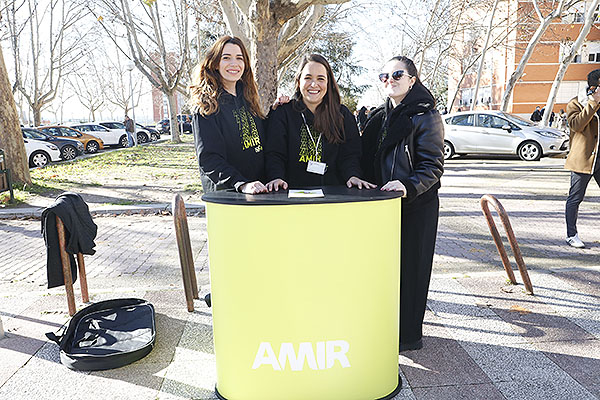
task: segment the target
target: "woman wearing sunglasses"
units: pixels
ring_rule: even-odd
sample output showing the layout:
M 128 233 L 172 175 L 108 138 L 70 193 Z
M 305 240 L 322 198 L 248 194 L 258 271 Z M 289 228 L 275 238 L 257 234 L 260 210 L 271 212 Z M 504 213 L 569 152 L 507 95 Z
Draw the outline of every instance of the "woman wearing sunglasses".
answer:
M 435 101 L 429 90 L 420 82 L 413 61 L 402 55 L 391 59 L 385 66 L 379 78 L 388 97 L 385 103 L 369 114 L 362 137 L 363 150 L 362 165 L 366 179 L 381 186 L 381 190 L 402 192 L 401 263 L 400 338 L 400 351 L 422 349 L 422 327 L 432 267 L 439 211 L 438 189 L 443 171 L 443 139 L 444 133 L 441 118 L 435 108 Z
M 295 91 L 292 101 L 280 106 L 269 114 L 267 134 L 266 159 L 267 187 L 269 191 L 298 187 L 346 184 L 348 187 L 371 188 L 376 186 L 359 178 L 362 174 L 360 163 L 361 145 L 355 118 L 349 110 L 340 103 L 339 89 L 330 66 L 323 56 L 312 54 L 304 57 L 295 79 Z
M 193 71 L 190 89 L 190 103 L 195 112 L 192 123 L 203 189 L 205 193 L 216 190 L 233 188 L 240 192 L 252 194 L 267 192 L 264 182 L 264 143 L 263 112 L 261 111 L 257 88 L 250 65 L 248 53 L 242 41 L 238 37 L 224 36 L 217 40 L 207 52 L 203 60 Z

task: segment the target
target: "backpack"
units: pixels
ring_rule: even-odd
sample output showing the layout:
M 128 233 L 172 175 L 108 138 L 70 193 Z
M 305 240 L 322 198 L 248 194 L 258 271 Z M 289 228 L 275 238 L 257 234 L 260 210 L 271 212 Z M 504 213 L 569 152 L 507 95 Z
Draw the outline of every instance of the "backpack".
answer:
M 62 335 L 58 336 L 51 332 L 45 335 L 60 346 L 60 362 L 71 369 L 91 371 L 117 368 L 134 362 L 146 356 L 153 349 L 156 334 L 155 323 L 155 311 L 153 305 L 142 299 L 127 298 L 102 301 L 83 308 L 73 316 Z

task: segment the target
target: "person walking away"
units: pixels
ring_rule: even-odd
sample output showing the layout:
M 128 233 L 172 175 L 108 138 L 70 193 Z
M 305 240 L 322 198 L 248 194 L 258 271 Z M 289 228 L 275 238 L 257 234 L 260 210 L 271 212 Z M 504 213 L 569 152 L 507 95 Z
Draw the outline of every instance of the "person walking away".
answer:
M 600 101 L 600 93 L 598 89 L 600 82 L 600 68 L 588 73 L 587 80 L 588 87 L 586 91 L 570 101 L 567 106 L 567 118 L 570 131 L 570 149 L 564 168 L 571 171 L 569 194 L 566 203 L 565 213 L 567 233 L 566 241 L 570 246 L 584 249 L 585 245 L 579 237 L 576 225 L 579 207 L 584 198 L 587 187 L 592 176 L 600 187 L 600 166 L 598 162 L 598 151 L 600 150 L 599 133 Z
M 126 114 L 125 116 L 124 123 L 128 141 L 128 147 L 132 147 L 135 145 L 134 136 L 135 129 L 133 120 Z
M 249 54 L 240 38 L 229 36 L 222 36 L 205 54 L 205 58 L 194 68 L 190 90 L 190 104 L 194 113 L 192 119 L 192 127 L 204 193 L 224 189 L 234 189 L 239 192 L 250 194 L 264 193 L 268 190 L 264 184 L 264 147 L 265 139 L 264 116 L 260 104 L 257 87 L 250 65 Z
M 269 114 L 267 135 L 266 172 L 269 181 L 266 185 L 269 191 L 285 190 L 289 187 L 300 188 L 313 186 L 336 185 L 372 189 L 376 186 L 361 179 L 362 171 L 360 167 L 361 143 L 355 118 L 346 106 L 341 105 L 339 89 L 330 66 L 325 58 L 317 54 L 312 54 L 304 57 L 295 76 L 295 91 L 292 101 L 279 106 Z
M 542 120 L 542 116 L 539 105 L 537 106 L 531 116 L 530 119 L 532 122 L 538 123 Z
M 385 66 L 379 78 L 388 97 L 386 102 L 370 113 L 362 138 L 363 149 L 362 166 L 365 173 L 364 178 L 381 186 L 383 191 L 398 191 L 402 193 L 401 232 L 400 332 L 399 351 L 422 349 L 422 328 L 432 268 L 439 214 L 439 202 L 438 191 L 443 170 L 444 155 L 443 146 L 444 130 L 441 117 L 435 107 L 435 100 L 431 93 L 420 81 L 417 70 L 412 60 L 402 55 L 391 59 Z

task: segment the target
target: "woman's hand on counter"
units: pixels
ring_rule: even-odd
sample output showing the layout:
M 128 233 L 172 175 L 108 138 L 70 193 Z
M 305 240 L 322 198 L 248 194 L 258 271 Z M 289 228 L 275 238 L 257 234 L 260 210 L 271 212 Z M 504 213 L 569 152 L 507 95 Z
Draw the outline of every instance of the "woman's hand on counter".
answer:
M 372 189 L 377 187 L 377 185 L 371 183 L 354 176 L 348 180 L 346 184 L 348 188 L 350 188 L 354 186 L 358 188 L 359 189 Z
M 240 192 L 247 194 L 252 194 L 267 193 L 268 191 L 267 187 L 259 181 L 252 181 L 254 182 L 250 182 L 246 183 L 240 187 Z
M 393 180 L 388 182 L 383 186 L 381 188 L 382 191 L 395 191 L 402 192 L 402 197 L 405 197 L 407 192 L 406 187 L 398 180 Z
M 267 183 L 266 186 L 269 192 L 276 191 L 278 191 L 280 187 L 281 188 L 285 190 L 289 189 L 288 188 L 288 183 L 283 180 L 279 178 L 277 178 Z

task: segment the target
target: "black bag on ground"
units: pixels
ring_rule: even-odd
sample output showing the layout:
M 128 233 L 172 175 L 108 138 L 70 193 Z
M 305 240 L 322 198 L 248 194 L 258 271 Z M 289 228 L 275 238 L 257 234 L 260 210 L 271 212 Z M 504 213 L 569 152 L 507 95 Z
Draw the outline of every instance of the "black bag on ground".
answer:
M 117 368 L 134 362 L 146 356 L 153 348 L 156 336 L 154 307 L 145 300 L 132 298 L 101 301 L 86 307 L 75 314 L 72 318 L 63 334 L 59 337 L 53 333 L 47 333 L 46 337 L 60 345 L 60 362 L 71 369 L 91 371 Z

